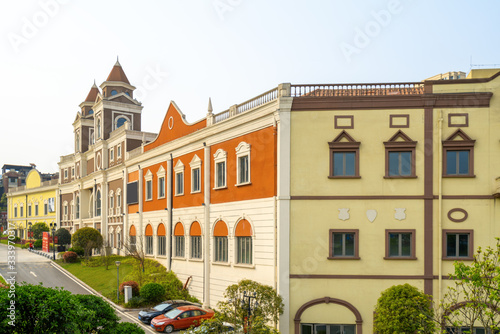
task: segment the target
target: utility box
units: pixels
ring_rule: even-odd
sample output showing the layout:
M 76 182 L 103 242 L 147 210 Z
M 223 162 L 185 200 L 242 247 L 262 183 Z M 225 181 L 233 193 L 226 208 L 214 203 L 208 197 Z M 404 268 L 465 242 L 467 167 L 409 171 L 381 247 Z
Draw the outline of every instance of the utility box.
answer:
M 133 298 L 132 297 L 132 287 L 130 286 L 124 286 L 124 293 L 125 303 L 128 303 L 129 299 Z

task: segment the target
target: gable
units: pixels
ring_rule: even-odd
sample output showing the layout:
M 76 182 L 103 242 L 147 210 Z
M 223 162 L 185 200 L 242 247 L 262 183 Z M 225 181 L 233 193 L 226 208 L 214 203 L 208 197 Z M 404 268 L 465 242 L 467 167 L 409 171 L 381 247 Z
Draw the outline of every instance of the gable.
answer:
M 162 145 L 206 127 L 206 119 L 202 119 L 196 123 L 190 124 L 185 121 L 185 116 L 178 108 L 173 101 L 170 104 L 157 137 L 154 141 L 144 146 L 144 152 L 148 151 Z

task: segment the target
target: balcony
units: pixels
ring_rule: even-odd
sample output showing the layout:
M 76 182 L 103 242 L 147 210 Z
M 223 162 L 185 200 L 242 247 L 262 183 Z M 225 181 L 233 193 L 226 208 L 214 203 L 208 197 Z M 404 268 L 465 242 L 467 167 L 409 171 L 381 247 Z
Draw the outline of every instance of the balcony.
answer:
M 323 84 L 301 85 L 291 85 L 291 97 L 338 97 L 361 96 L 378 96 L 401 95 L 420 95 L 424 94 L 424 84 L 420 82 L 416 83 L 390 83 L 382 84 L 378 83 L 370 84 Z

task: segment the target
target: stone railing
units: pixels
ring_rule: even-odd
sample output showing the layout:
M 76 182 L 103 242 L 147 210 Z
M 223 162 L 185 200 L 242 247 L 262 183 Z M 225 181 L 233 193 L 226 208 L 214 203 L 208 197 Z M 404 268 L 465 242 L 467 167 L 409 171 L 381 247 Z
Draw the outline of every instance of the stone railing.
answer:
M 375 83 L 373 84 L 313 84 L 291 85 L 291 97 L 329 97 L 352 96 L 366 96 L 389 95 L 419 95 L 424 94 L 424 83 Z

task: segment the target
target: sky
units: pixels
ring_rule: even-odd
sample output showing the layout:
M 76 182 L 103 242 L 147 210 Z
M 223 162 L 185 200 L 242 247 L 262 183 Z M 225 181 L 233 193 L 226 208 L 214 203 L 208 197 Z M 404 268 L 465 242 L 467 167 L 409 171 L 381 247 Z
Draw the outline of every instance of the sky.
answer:
M 98 86 L 105 80 L 118 58 L 131 84 L 137 87 L 135 96 L 144 106 L 142 113 L 142 131 L 158 133 L 170 101 L 175 101 L 190 123 L 206 117 L 209 96 L 216 114 L 284 83 L 302 84 L 412 82 L 450 71 L 469 72 L 471 68 L 500 67 L 500 52 L 498 16 L 500 5 L 498 1 L 432 0 L 311 0 L 305 1 L 285 0 L 135 0 L 39 0 L 1 1 L 0 18 L 0 164 L 36 165 L 40 172 L 56 172 L 61 156 L 73 153 L 73 122 L 80 107 L 95 80 Z

